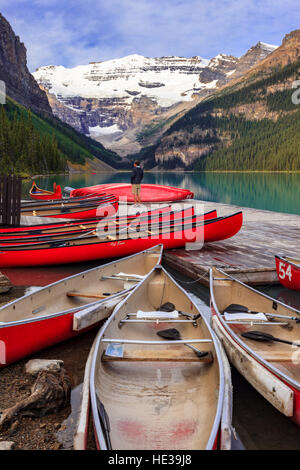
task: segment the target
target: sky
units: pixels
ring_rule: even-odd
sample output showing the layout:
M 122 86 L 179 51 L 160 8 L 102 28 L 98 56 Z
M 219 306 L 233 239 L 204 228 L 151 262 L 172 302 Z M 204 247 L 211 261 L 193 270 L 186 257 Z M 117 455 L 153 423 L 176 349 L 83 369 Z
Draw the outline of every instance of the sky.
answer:
M 221 52 L 239 57 L 259 41 L 280 46 L 284 36 L 292 30 L 300 28 L 300 2 L 292 0 L 130 0 L 0 0 L 0 11 L 8 21 L 27 49 L 28 66 L 31 72 L 43 65 L 61 65 L 68 67 L 87 64 L 91 61 L 100 61 L 123 57 L 130 54 L 140 54 L 147 57 L 176 56 L 192 57 L 196 55 L 209 59 Z

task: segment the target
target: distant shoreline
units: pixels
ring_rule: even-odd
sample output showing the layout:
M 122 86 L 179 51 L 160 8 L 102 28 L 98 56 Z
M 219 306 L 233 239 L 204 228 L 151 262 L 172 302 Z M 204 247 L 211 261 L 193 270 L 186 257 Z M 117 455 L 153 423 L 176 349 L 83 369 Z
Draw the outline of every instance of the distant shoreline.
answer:
M 179 173 L 183 174 L 214 173 L 220 174 L 220 173 L 224 174 L 231 173 L 241 174 L 245 173 L 256 174 L 296 174 L 300 173 L 300 170 L 282 170 L 278 171 L 272 170 L 220 170 L 198 171 L 183 171 Z M 39 178 L 53 176 L 69 175 L 75 173 L 59 173 L 43 174 L 31 176 L 24 176 L 23 179 L 32 180 Z M 170 173 L 178 173 L 178 170 L 159 170 L 154 171 L 148 170 L 144 170 L 145 173 L 153 173 L 157 174 Z M 76 172 L 76 174 L 92 174 L 97 175 L 106 174 L 111 172 L 105 171 L 91 173 L 86 171 L 81 172 Z M 131 173 L 131 170 L 121 170 L 116 173 Z

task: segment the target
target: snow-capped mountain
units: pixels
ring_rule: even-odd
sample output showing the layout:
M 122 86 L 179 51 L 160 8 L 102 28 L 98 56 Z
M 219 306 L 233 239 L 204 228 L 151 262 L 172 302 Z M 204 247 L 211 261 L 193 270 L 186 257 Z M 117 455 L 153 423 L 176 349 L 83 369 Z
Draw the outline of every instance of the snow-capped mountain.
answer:
M 186 101 L 191 99 L 191 94 L 201 86 L 206 87 L 210 85 L 214 87 L 214 83 L 201 85 L 199 81 L 199 73 L 210 62 L 200 57 L 188 59 L 176 57 L 167 57 L 151 59 L 138 55 L 131 55 L 123 58 L 102 62 L 96 62 L 70 69 L 60 66 L 56 67 L 52 66 L 39 68 L 34 74 L 37 81 L 60 99 L 67 99 L 76 97 L 100 99 L 123 99 L 130 105 L 136 96 L 141 95 L 155 99 L 160 106 L 168 107 L 180 101 Z
M 194 105 L 198 97 L 205 96 L 247 69 L 272 52 L 276 46 L 270 46 L 259 42 L 241 58 L 220 54 L 210 60 L 197 56 L 191 58 L 173 57 L 149 58 L 134 54 L 123 58 L 100 62 L 95 62 L 70 69 L 52 65 L 39 68 L 33 74 L 39 85 L 46 91 L 54 114 L 81 132 L 98 140 L 106 146 L 124 155 L 139 150 L 141 140 L 163 128 L 165 124 Z

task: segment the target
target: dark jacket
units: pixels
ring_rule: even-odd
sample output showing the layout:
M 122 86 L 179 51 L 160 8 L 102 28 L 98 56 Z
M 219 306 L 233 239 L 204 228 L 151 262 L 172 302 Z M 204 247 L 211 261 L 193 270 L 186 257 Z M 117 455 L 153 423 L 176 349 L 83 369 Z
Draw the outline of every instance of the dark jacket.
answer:
M 141 167 L 139 166 L 135 166 L 137 167 L 134 167 L 132 172 L 131 179 L 131 184 L 140 184 L 143 178 L 143 171 Z

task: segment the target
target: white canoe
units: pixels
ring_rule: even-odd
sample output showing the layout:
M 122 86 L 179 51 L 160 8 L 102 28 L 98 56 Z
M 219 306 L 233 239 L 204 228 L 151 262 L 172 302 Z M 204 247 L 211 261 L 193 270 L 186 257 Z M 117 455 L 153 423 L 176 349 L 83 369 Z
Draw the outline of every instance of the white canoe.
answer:
M 300 323 L 295 320 L 300 320 L 300 311 L 293 308 L 258 291 L 220 270 L 213 268 L 210 273 L 210 286 L 212 321 L 213 328 L 222 342 L 230 361 L 249 383 L 279 411 L 300 426 L 300 371 L 299 367 L 300 355 L 300 350 L 298 346 L 300 335 Z
M 232 415 L 224 412 L 224 403 L 229 404 L 231 400 L 225 400 L 224 393 L 225 383 L 222 356 L 217 338 L 207 322 L 191 298 L 162 267 L 157 266 L 117 307 L 100 331 L 93 351 L 90 376 L 90 390 L 91 406 L 97 447 L 102 450 L 185 449 L 214 449 L 220 447 L 220 432 L 222 417 Z M 159 336 L 157 332 L 172 328 L 178 330 L 181 340 L 168 340 Z M 161 306 L 167 302 L 172 303 L 175 308 L 174 312 L 163 312 Z M 203 357 L 199 357 L 186 343 L 201 350 Z

